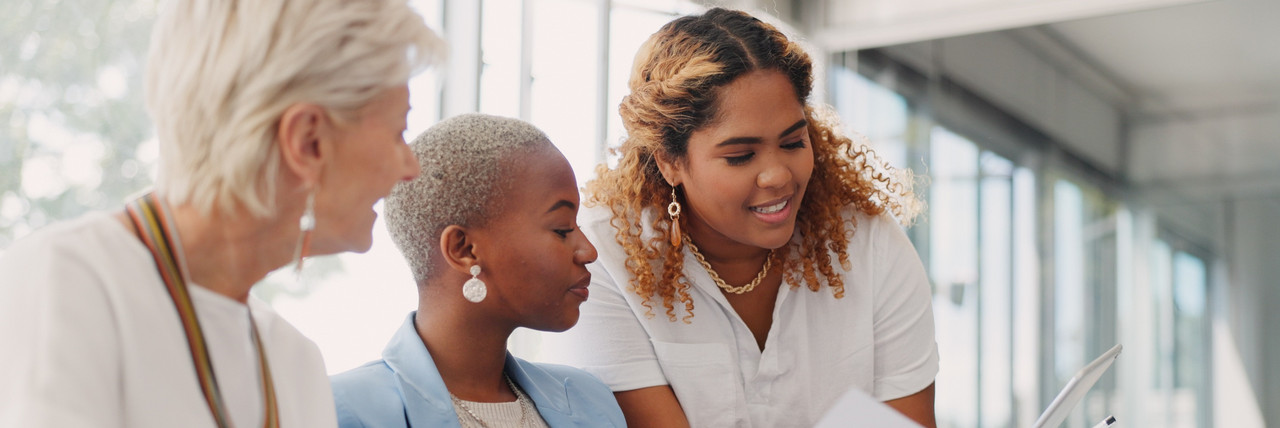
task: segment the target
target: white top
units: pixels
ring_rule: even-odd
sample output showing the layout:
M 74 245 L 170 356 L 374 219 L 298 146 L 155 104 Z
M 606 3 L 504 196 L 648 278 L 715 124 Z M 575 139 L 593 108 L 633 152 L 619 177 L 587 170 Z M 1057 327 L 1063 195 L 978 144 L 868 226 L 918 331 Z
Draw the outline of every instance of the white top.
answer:
M 846 210 L 846 215 L 856 215 L 857 228 L 848 245 L 849 271 L 833 265 L 845 282 L 845 296 L 835 299 L 830 288 L 780 287 L 771 327 L 762 353 L 750 331 L 706 272 L 686 249 L 684 262 L 695 309 L 691 324 L 682 323 L 683 307 L 678 303 L 677 321 L 670 321 L 659 298 L 652 302 L 654 317 L 646 317 L 641 297 L 628 290 L 630 275 L 625 268 L 626 251 L 617 243 L 608 208 L 595 207 L 582 210 L 580 227 L 597 248 L 600 257 L 589 268 L 592 274 L 589 300 L 582 305 L 580 322 L 566 333 L 545 335 L 543 349 L 551 360 L 582 367 L 618 391 L 670 384 L 693 427 L 811 427 L 849 388 L 858 387 L 882 401 L 914 394 L 932 383 L 939 368 L 928 279 L 918 256 L 902 229 L 888 216 L 872 217 Z M 646 226 L 645 241 L 651 237 L 649 211 L 641 223 Z
M 135 235 L 108 213 L 96 213 L 43 229 L 8 248 L 0 259 L 0 427 L 214 427 L 214 421 L 201 391 L 180 320 L 147 249 Z M 336 419 L 330 387 L 318 348 L 259 299 L 250 298 L 249 306 L 195 285 L 190 292 L 209 349 L 216 376 L 234 427 L 260 428 L 263 413 L 259 383 L 260 369 L 250 329 L 249 308 L 262 336 L 274 381 L 282 427 L 336 427 Z

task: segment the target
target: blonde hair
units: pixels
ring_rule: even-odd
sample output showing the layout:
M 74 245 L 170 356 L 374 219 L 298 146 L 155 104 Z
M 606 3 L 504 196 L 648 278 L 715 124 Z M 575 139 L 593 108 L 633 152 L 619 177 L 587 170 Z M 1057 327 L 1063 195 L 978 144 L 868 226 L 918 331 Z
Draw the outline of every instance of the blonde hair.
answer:
M 161 157 L 157 188 L 175 203 L 190 203 L 206 214 L 216 207 L 228 212 L 240 204 L 254 216 L 267 217 L 273 214 L 279 158 L 275 142 L 278 122 L 285 108 L 297 103 L 316 103 L 338 119 L 347 119 L 381 92 L 407 82 L 410 76 L 443 59 L 445 45 L 404 0 L 172 0 L 163 8 L 152 32 L 146 82 L 146 104 L 155 124 Z
M 691 320 L 694 307 L 683 268 L 683 254 L 668 244 L 671 219 L 662 210 L 669 202 L 672 189 L 663 179 L 655 161 L 655 154 L 674 161 L 686 157 L 689 134 L 716 119 L 721 88 L 743 75 L 756 70 L 777 70 L 787 77 L 802 104 L 815 157 L 814 169 L 798 212 L 796 228 L 801 239 L 774 253 L 775 262 L 783 265 L 785 278 L 794 285 L 803 282 L 814 292 L 825 282 L 837 298 L 842 297 L 844 288 L 840 273 L 833 268 L 832 252 L 848 270 L 847 245 L 857 226 L 853 217 L 844 215 L 847 206 L 872 216 L 888 212 L 905 224 L 914 219 L 920 206 L 913 193 L 911 172 L 893 169 L 878 158 L 872 150 L 839 133 L 835 114 L 806 105 L 812 86 L 812 62 L 802 48 L 772 26 L 742 12 L 715 8 L 699 16 L 681 17 L 665 25 L 644 43 L 636 56 L 629 85 L 631 91 L 618 108 L 628 135 L 616 152 L 621 155 L 616 167 L 597 166 L 598 178 L 587 183 L 586 204 L 609 206 L 617 241 L 626 249 L 631 290 L 644 298 L 643 304 L 651 317 L 654 299 L 660 300 L 669 319 L 675 321 L 677 301 L 685 310 L 684 322 Z M 644 211 L 656 212 L 648 226 L 655 232 L 648 241 L 642 240 Z

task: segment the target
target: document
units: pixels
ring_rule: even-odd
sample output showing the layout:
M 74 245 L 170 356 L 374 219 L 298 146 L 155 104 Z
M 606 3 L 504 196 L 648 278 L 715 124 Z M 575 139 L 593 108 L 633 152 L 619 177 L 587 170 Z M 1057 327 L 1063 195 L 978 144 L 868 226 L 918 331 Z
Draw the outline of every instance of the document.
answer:
M 872 397 L 860 389 L 855 387 L 845 393 L 814 427 L 817 428 L 852 428 L 859 427 L 892 428 L 918 428 L 922 427 L 900 413 Z

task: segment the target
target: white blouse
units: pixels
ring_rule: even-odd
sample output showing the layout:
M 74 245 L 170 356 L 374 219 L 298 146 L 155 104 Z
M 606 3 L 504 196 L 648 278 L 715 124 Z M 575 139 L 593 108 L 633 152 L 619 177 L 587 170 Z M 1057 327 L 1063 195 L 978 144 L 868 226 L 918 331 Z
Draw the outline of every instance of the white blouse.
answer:
M 0 427 L 214 427 L 214 422 L 199 385 L 180 320 L 146 247 L 109 213 L 94 213 L 73 221 L 54 225 L 17 242 L 0 256 Z M 239 427 L 258 427 L 262 421 L 259 363 L 250 330 L 249 310 L 258 325 L 274 380 L 282 427 L 336 427 L 336 415 L 323 361 L 316 346 L 259 299 L 250 298 L 249 306 L 195 285 L 190 291 L 232 424 Z
M 608 208 L 594 207 L 583 210 L 579 224 L 600 253 L 597 261 L 589 266 L 592 276 L 589 300 L 583 304 L 579 324 L 565 333 L 544 336 L 543 352 L 550 360 L 581 367 L 600 378 L 616 392 L 670 384 L 693 427 L 811 427 L 845 391 L 856 386 L 882 401 L 914 394 L 933 382 L 938 366 L 929 283 L 918 255 L 900 227 L 888 216 L 871 217 L 848 210 L 847 215 L 856 215 L 857 227 L 847 250 L 852 269 L 833 266 L 845 281 L 845 296 L 837 300 L 826 286 L 813 293 L 805 285 L 780 287 L 770 329 L 762 352 L 750 331 L 703 268 L 686 249 L 684 262 L 695 309 L 691 324 L 682 323 L 683 308 L 678 304 L 677 321 L 670 321 L 660 301 L 652 303 L 654 316 L 646 317 L 641 297 L 628 290 L 630 275 L 625 266 L 626 252 L 616 241 Z M 646 227 L 645 240 L 653 235 Z

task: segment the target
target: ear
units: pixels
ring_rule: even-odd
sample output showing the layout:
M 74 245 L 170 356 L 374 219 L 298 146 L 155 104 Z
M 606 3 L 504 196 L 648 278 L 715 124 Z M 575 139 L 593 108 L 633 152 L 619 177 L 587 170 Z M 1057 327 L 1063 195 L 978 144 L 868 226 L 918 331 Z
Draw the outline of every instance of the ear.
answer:
M 328 154 L 321 144 L 322 139 L 328 138 L 335 130 L 332 122 L 323 108 L 315 104 L 299 103 L 286 108 L 280 119 L 276 138 L 285 168 L 297 176 L 306 188 L 318 185 L 325 158 Z
M 439 243 L 443 262 L 451 269 L 469 275 L 470 266 L 477 264 L 477 258 L 474 253 L 474 237 L 469 235 L 467 229 L 458 225 L 448 225 L 441 233 Z
M 673 187 L 677 186 L 683 182 L 684 169 L 682 164 L 674 159 L 670 159 L 665 153 L 659 151 L 654 153 L 654 159 L 664 180 Z

